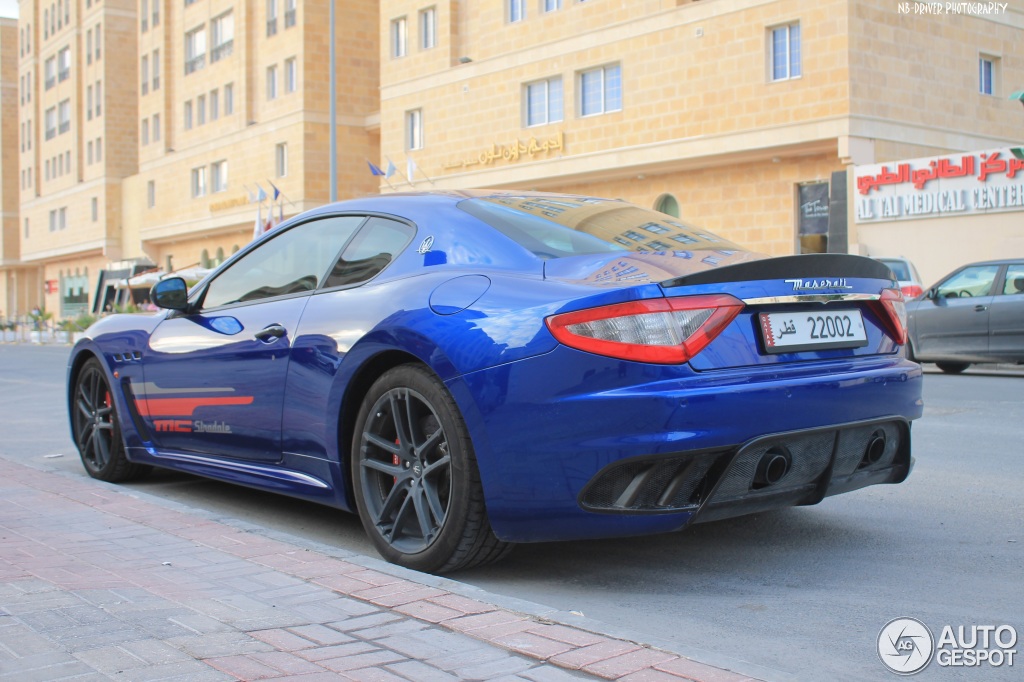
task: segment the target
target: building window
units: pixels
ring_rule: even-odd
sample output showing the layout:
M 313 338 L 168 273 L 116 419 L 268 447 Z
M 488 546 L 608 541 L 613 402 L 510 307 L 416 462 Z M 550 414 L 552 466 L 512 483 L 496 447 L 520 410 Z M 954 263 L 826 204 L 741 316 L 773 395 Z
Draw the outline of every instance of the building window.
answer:
M 144 118 L 141 122 L 141 133 L 140 133 L 142 145 L 148 145 L 149 141 L 149 118 Z
M 233 114 L 233 83 L 230 83 L 224 86 L 224 114 L 227 116 Z
M 552 12 L 561 9 L 562 5 L 562 0 L 544 0 L 543 6 L 545 12 Z
M 999 58 L 987 55 L 981 55 L 979 58 L 979 91 L 981 94 L 994 95 L 998 92 L 998 84 Z
M 551 79 L 530 83 L 524 86 L 525 104 L 525 126 L 536 126 L 563 120 L 563 103 L 562 80 L 559 76 Z
M 148 31 L 149 12 L 149 5 L 148 0 L 141 0 L 141 8 L 139 13 L 140 19 L 140 30 L 143 34 Z M 161 0 L 154 0 L 154 3 L 158 4 Z
M 154 114 L 152 120 L 152 138 L 154 142 L 160 141 L 161 137 L 161 127 L 160 114 Z
M 278 94 L 278 68 L 276 64 L 267 68 L 266 73 L 266 100 L 273 100 L 277 98 Z
M 277 34 L 277 21 L 278 17 L 277 12 L 277 0 L 267 0 L 267 25 L 266 32 L 267 38 Z
M 406 111 L 405 119 L 406 137 L 406 150 L 412 150 L 422 149 L 424 144 L 423 136 L 423 118 L 421 109 Z
M 87 142 L 87 165 L 91 165 L 94 161 L 93 143 L 92 139 Z
M 286 29 L 295 26 L 297 19 L 296 0 L 285 0 L 285 5 L 284 24 Z
M 155 28 L 159 25 L 160 21 L 160 4 L 162 0 L 154 0 L 152 4 L 152 27 Z
M 94 91 L 96 100 L 95 101 L 95 114 L 98 118 L 102 113 L 102 86 L 101 81 L 97 80 L 95 83 Z
M 672 194 L 664 194 L 657 200 L 655 209 L 660 212 L 678 218 L 680 217 L 680 212 L 678 202 Z M 648 227 L 649 231 L 654 231 Z
M 49 90 L 56 85 L 56 57 L 51 57 L 44 61 L 44 86 L 45 90 Z
M 201 197 L 206 195 L 206 166 L 195 168 L 191 170 L 191 189 L 192 197 L 195 198 Z
M 211 188 L 213 193 L 222 192 L 227 190 L 228 174 L 228 167 L 226 159 L 216 162 L 211 165 Z
M 49 140 L 53 138 L 57 135 L 57 114 L 56 107 L 49 107 L 44 113 L 45 135 L 45 139 Z
M 799 22 L 785 26 L 777 27 L 770 30 L 770 49 L 771 81 L 777 81 L 801 77 L 801 50 L 800 27 Z
M 297 61 L 294 57 L 285 60 L 284 65 L 285 89 L 285 93 L 294 93 L 297 89 Z
M 622 110 L 621 67 L 616 64 L 586 71 L 581 73 L 579 79 L 580 105 L 580 116 L 586 116 L 601 114 Z
M 70 47 L 65 47 L 59 51 L 57 56 L 58 68 L 58 81 L 62 82 L 70 77 Z
M 431 7 L 419 11 L 419 23 L 420 49 L 430 49 L 436 47 L 436 7 Z
M 204 25 L 185 34 L 185 75 L 189 74 L 201 69 L 205 66 L 206 41 L 206 30 Z
M 394 58 L 400 58 L 406 56 L 407 52 L 407 22 L 406 17 L 401 17 L 391 21 L 391 56 Z
M 191 130 L 193 123 L 193 108 L 192 101 L 191 100 L 184 102 L 183 113 L 183 126 L 185 130 Z
M 155 205 L 155 180 L 151 180 L 147 182 L 147 207 L 152 209 Z
M 93 51 L 92 30 L 88 29 L 86 33 L 86 61 L 87 65 L 91 65 L 93 58 Z
M 204 125 L 206 121 L 206 99 L 205 95 L 199 95 L 196 100 L 196 109 L 197 125 Z
M 152 66 L 152 90 L 155 91 L 160 89 L 160 68 L 159 49 L 153 51 L 151 60 Z
M 522 21 L 525 17 L 526 9 L 526 0 L 507 0 L 507 20 L 511 23 Z
M 102 161 L 102 138 L 98 137 L 95 142 L 96 158 L 97 163 Z
M 26 217 L 24 220 L 24 238 L 28 239 L 30 235 L 30 220 Z
M 95 39 L 95 45 L 94 56 L 97 61 L 101 58 L 101 25 L 97 24 L 94 31 Z
M 275 158 L 276 172 L 278 177 L 283 177 L 287 176 L 288 170 L 288 148 L 287 143 L 280 143 L 276 145 L 275 154 Z
M 91 120 L 93 116 L 93 85 L 88 85 L 86 89 L 86 101 L 87 105 L 86 110 L 86 114 L 87 120 Z
M 98 219 L 98 198 L 94 197 L 91 200 L 91 213 L 92 221 L 97 223 Z
M 233 11 L 229 11 L 215 18 L 211 22 L 211 37 L 212 41 L 211 54 L 211 63 L 227 57 L 231 55 L 233 47 L 234 28 Z
M 140 59 L 140 76 L 141 80 L 140 89 L 142 95 L 147 95 L 149 88 L 149 59 L 148 55 L 143 55 Z
M 60 135 L 70 130 L 70 99 L 65 99 L 59 103 L 58 108 L 59 130 Z
M 219 90 L 215 89 L 210 92 L 209 98 L 210 102 L 210 120 L 214 121 L 218 119 L 220 115 L 219 106 Z

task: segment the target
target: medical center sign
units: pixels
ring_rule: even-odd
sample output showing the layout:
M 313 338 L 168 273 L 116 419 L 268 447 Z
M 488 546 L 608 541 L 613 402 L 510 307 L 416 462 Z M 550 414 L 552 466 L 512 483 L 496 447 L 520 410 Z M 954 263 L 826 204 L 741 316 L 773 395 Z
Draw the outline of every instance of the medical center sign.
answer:
M 856 222 L 863 223 L 1012 211 L 1024 211 L 1024 160 L 1016 159 L 1009 148 L 940 157 L 917 159 L 895 163 L 858 166 L 856 170 Z

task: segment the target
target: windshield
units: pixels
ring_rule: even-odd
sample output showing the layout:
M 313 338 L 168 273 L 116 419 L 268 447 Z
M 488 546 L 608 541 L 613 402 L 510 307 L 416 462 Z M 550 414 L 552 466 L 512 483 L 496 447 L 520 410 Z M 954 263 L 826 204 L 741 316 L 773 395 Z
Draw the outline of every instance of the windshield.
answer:
M 709 233 L 684 224 L 663 213 L 641 208 L 623 201 L 584 197 L 535 195 L 531 196 L 501 195 L 469 199 L 459 202 L 458 207 L 491 226 L 542 259 L 625 251 L 668 252 L 684 249 L 738 249 L 737 245 Z

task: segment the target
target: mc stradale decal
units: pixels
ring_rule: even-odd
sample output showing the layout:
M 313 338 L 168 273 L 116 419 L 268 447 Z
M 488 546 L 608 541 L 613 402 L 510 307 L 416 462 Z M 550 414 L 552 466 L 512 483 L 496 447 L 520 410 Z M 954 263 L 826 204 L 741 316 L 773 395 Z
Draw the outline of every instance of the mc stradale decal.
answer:
M 253 404 L 254 397 L 233 395 L 235 389 L 228 387 L 163 388 L 152 382 L 147 382 L 133 386 L 138 411 L 141 416 L 152 419 L 155 431 L 160 432 L 187 433 L 232 433 L 231 426 L 223 421 L 213 421 L 193 420 L 193 415 L 198 408 L 217 406 L 244 406 Z
M 804 291 L 830 289 L 854 289 L 853 285 L 849 284 L 846 278 L 838 278 L 836 279 L 825 278 L 821 279 L 788 279 L 784 282 L 791 283 L 794 291 Z

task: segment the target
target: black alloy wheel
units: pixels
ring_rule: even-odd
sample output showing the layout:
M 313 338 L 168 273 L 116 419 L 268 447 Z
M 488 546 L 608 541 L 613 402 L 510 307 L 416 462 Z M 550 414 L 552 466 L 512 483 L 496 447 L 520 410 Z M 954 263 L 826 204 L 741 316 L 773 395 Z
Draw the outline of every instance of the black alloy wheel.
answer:
M 357 420 L 352 449 L 352 478 L 357 506 L 365 529 L 379 552 L 391 562 L 422 571 L 445 572 L 498 560 L 512 546 L 495 538 L 488 521 L 472 444 L 455 402 L 438 378 L 418 365 L 402 365 L 387 372 L 376 381 L 365 398 Z
M 937 362 L 936 365 L 942 372 L 949 374 L 959 374 L 965 371 L 970 365 L 970 363 L 958 362 Z
M 72 396 L 72 416 L 74 440 L 87 473 L 94 478 L 109 482 L 119 482 L 134 479 L 148 472 L 150 467 L 133 463 L 128 460 L 125 453 L 117 411 L 105 372 L 97 359 L 93 358 L 84 364 L 76 380 Z

